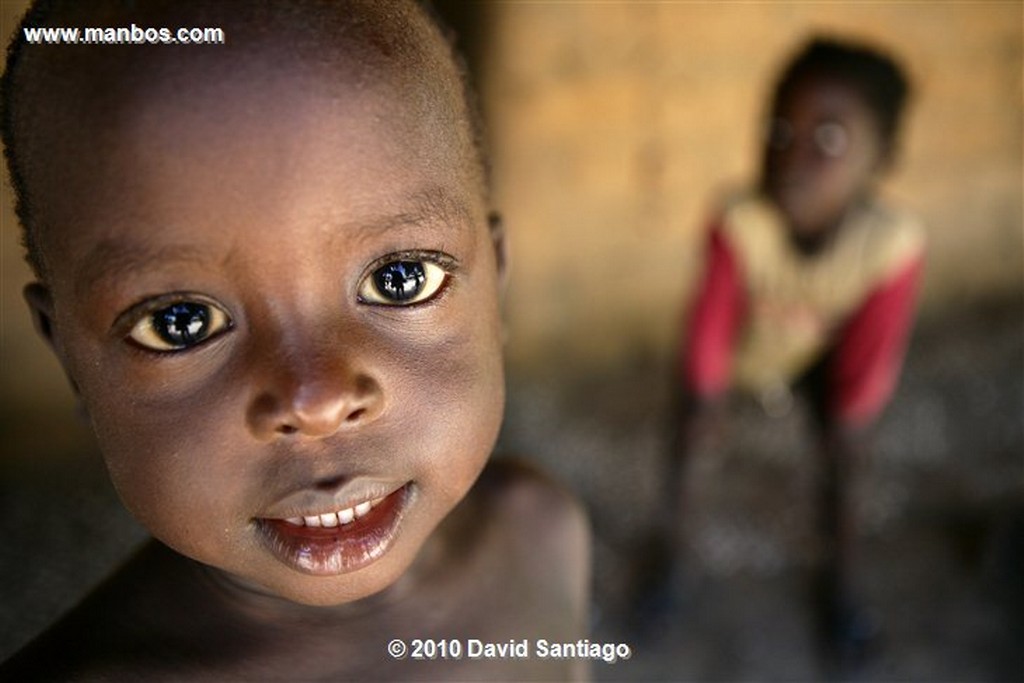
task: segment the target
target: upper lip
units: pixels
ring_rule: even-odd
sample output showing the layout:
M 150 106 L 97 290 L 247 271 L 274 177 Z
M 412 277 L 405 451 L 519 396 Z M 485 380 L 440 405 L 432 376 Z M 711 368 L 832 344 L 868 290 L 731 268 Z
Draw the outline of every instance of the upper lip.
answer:
M 352 508 L 360 504 L 387 497 L 407 485 L 409 481 L 369 478 L 357 478 L 346 481 L 333 490 L 323 490 L 313 487 L 300 489 L 284 496 L 257 517 L 267 519 L 283 519 L 321 515 Z

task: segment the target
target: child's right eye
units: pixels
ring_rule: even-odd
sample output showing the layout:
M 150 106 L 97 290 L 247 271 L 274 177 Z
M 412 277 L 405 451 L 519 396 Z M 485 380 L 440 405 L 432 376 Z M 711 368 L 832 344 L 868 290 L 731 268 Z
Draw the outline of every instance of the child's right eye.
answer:
M 172 352 L 183 351 L 196 346 L 230 329 L 231 322 L 226 313 L 215 305 L 194 301 L 181 301 L 147 312 L 131 329 L 127 336 L 136 344 L 151 351 L 164 352 Z

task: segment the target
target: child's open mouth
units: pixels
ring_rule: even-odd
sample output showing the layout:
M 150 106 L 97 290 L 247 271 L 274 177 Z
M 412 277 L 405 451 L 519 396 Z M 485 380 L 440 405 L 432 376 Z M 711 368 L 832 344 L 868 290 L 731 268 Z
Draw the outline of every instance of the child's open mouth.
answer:
M 375 561 L 385 553 L 395 537 L 408 500 L 410 485 L 405 485 L 386 496 L 364 501 L 350 507 L 313 515 L 286 518 L 258 518 L 257 524 L 264 542 L 278 559 L 297 570 L 314 575 L 333 575 L 355 571 Z

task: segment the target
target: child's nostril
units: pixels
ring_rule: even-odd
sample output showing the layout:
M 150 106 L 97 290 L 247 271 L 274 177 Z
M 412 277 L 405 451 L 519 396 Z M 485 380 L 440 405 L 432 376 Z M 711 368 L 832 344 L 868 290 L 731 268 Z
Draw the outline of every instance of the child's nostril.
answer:
M 361 408 L 354 411 L 347 416 L 346 421 L 353 422 L 359 420 L 366 412 L 366 408 Z
M 298 431 L 297 427 L 290 425 L 281 425 L 278 429 L 279 432 L 283 434 L 292 434 Z

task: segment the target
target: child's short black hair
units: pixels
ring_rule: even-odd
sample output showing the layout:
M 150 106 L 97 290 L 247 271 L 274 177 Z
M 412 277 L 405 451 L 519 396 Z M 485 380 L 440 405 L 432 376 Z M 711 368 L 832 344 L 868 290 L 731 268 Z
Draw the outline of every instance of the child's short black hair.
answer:
M 775 112 L 796 86 L 807 77 L 822 77 L 835 78 L 855 88 L 863 98 L 875 118 L 883 148 L 887 154 L 893 150 L 903 112 L 911 90 L 910 84 L 904 70 L 893 58 L 871 46 L 827 37 L 817 37 L 811 39 L 791 60 L 781 74 L 775 87 L 771 111 Z
M 25 174 L 26 160 L 20 143 L 26 118 L 31 118 L 21 103 L 21 96 L 25 90 L 25 57 L 28 44 L 24 36 L 24 28 L 53 26 L 68 21 L 68 11 L 75 12 L 82 9 L 68 0 L 34 0 L 22 20 L 7 49 L 5 68 L 0 83 L 0 130 L 9 177 L 15 200 L 15 210 L 22 227 L 22 241 L 26 251 L 26 259 L 38 278 L 45 279 L 45 266 L 34 224 Z M 322 32 L 324 27 L 337 26 L 344 32 L 348 28 L 336 19 L 340 8 L 355 15 L 350 24 L 354 26 L 367 19 L 358 12 L 358 5 L 378 6 L 380 15 L 389 20 L 407 5 L 422 13 L 442 37 L 449 52 L 447 58 L 456 71 L 477 165 L 485 194 L 489 193 L 490 169 L 484 141 L 483 126 L 478 100 L 469 78 L 464 58 L 455 43 L 455 37 L 429 0 L 409 0 L 401 7 L 389 0 L 369 0 L 349 5 L 319 0 L 244 0 L 230 3 L 224 0 L 218 11 L 225 12 L 244 3 L 244 13 L 250 20 L 265 15 L 269 25 L 283 18 L 295 26 L 306 26 L 310 32 Z M 181 2 L 182 12 L 187 13 L 196 8 L 200 14 L 203 2 Z M 384 52 L 403 51 L 400 41 L 389 45 L 377 46 Z M 128 7 L 134 5 L 133 0 L 125 0 L 123 4 Z

